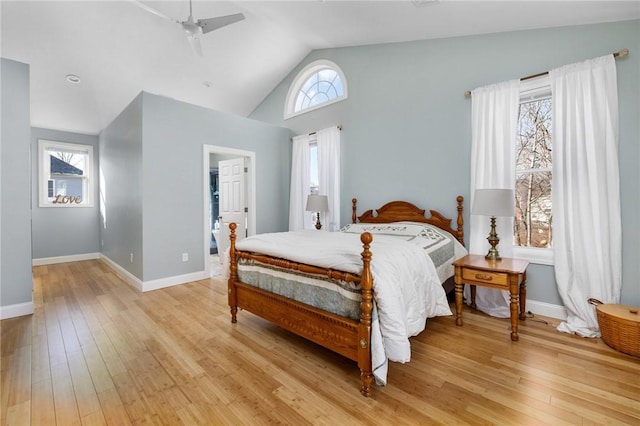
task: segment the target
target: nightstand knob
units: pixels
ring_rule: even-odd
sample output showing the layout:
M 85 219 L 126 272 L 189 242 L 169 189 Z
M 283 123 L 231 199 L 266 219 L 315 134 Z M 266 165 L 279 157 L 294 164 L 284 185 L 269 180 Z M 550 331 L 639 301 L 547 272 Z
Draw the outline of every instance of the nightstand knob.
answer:
M 480 280 L 490 281 L 492 280 L 492 276 L 488 274 L 476 274 L 475 277 Z

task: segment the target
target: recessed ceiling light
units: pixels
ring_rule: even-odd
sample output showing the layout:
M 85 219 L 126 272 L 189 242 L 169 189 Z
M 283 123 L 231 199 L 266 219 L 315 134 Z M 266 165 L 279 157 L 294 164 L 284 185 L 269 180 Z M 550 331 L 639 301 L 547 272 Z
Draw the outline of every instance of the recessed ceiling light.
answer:
M 70 83 L 76 84 L 80 83 L 81 80 L 79 76 L 73 74 L 69 74 L 67 75 L 66 76 L 66 80 Z

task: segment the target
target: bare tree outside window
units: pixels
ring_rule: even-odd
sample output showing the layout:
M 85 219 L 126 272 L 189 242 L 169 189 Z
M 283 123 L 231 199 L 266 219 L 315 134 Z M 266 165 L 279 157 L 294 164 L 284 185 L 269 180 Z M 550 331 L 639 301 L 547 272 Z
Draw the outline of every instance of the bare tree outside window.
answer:
M 75 173 L 80 175 L 85 168 L 84 163 L 86 155 L 76 153 L 68 151 L 57 151 L 55 152 L 51 152 L 51 155 L 58 158 L 66 163 L 79 169 L 79 173 Z
M 516 206 L 514 226 L 514 242 L 515 246 L 546 248 L 552 247 L 552 145 L 551 141 L 552 105 L 550 97 L 521 103 L 519 112 L 518 133 L 516 144 L 516 171 L 515 202 Z

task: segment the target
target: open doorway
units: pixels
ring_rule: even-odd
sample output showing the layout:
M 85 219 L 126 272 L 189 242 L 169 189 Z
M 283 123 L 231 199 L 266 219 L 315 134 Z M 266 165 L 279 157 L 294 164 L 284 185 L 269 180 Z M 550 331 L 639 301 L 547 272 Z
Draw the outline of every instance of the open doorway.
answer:
M 222 223 L 221 216 L 223 210 L 220 205 L 220 197 L 224 191 L 218 166 L 227 162 L 239 161 L 244 172 L 243 205 L 246 235 L 254 235 L 256 226 L 255 191 L 255 156 L 254 152 L 210 145 L 203 145 L 203 154 L 204 212 L 204 230 L 203 241 L 205 265 L 204 269 L 210 276 L 219 274 L 225 250 L 228 246 L 228 231 Z M 245 235 L 238 235 L 239 239 Z
M 219 168 L 215 164 L 217 163 L 214 158 L 215 154 L 211 154 L 210 162 L 209 183 L 210 218 L 210 228 L 212 232 L 210 243 L 210 255 L 218 255 L 218 245 L 215 236 L 216 231 L 219 229 L 219 217 L 220 213 L 219 204 Z

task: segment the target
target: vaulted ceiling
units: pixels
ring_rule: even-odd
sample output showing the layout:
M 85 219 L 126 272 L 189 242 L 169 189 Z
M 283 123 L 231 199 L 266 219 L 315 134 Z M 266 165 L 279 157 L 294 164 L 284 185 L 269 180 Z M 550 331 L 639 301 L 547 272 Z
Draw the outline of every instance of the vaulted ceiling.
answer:
M 409 0 L 379 1 L 302 0 L 296 1 L 227 1 L 193 0 L 193 15 L 196 20 L 241 12 L 247 19 L 201 36 L 203 57 L 192 50 L 180 25 L 149 12 L 134 1 L 1 1 L 1 56 L 30 64 L 32 126 L 92 134 L 98 134 L 142 90 L 222 111 L 247 116 L 309 52 L 315 49 L 449 37 L 640 18 L 640 1 L 522 1 L 495 2 L 442 0 L 438 1 Z M 189 16 L 189 0 L 165 2 L 147 1 L 140 2 L 166 16 L 182 21 Z M 68 74 L 78 75 L 80 82 L 75 84 L 67 81 Z

